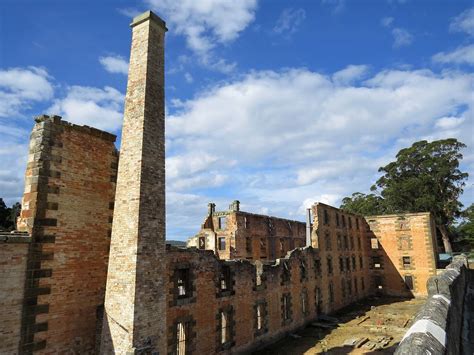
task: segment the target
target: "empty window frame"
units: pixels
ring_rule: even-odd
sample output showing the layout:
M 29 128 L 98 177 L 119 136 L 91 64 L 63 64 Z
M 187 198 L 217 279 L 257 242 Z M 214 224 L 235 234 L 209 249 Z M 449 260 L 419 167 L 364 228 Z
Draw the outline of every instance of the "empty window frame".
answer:
M 301 310 L 303 315 L 309 314 L 308 313 L 308 295 L 306 290 L 304 290 L 301 295 Z
M 345 298 L 346 296 L 346 283 L 344 279 L 341 279 L 341 290 L 342 298 Z
M 371 238 L 371 249 L 379 249 L 379 243 L 377 238 Z
M 320 313 L 322 310 L 322 296 L 321 289 L 318 287 L 316 287 L 315 290 L 315 304 L 317 313 Z
M 331 250 L 331 240 L 329 232 L 326 232 L 325 235 L 325 242 L 326 250 L 329 251 Z
M 344 235 L 343 238 L 343 245 L 345 250 L 348 250 L 349 246 L 348 245 L 348 239 L 347 235 Z
M 365 290 L 365 282 L 364 277 L 361 277 L 361 289 L 364 290 Z
M 181 268 L 176 270 L 177 275 L 177 279 L 176 283 L 177 287 L 177 294 L 178 298 L 186 298 L 191 296 L 190 270 L 189 268 Z
M 225 229 L 226 227 L 227 217 L 225 216 L 221 216 L 223 217 L 218 217 L 218 228 L 221 229 Z
M 205 249 L 206 245 L 206 237 L 199 237 L 198 242 L 198 248 L 201 249 Z
M 414 289 L 413 278 L 411 275 L 405 275 L 404 278 L 405 283 L 406 287 L 410 290 L 412 290 Z
M 220 341 L 221 345 L 228 343 L 231 339 L 231 315 L 229 311 L 221 311 L 220 314 Z
M 344 215 L 342 215 L 342 227 L 346 227 L 346 220 Z
M 321 263 L 320 259 L 316 259 L 314 260 L 314 264 L 315 276 L 318 277 L 316 276 L 320 275 L 321 271 Z
M 351 271 L 350 257 L 346 257 L 346 271 L 349 272 Z
M 327 210 L 325 210 L 323 211 L 324 219 L 324 223 L 325 225 L 329 225 L 330 218 L 329 220 L 329 214 Z
M 301 281 L 306 280 L 307 280 L 307 271 L 306 264 L 304 260 L 301 260 L 300 267 L 300 271 Z
M 363 268 L 363 257 L 361 256 L 359 256 L 359 262 L 361 271 Z
M 263 305 L 261 304 L 257 304 L 256 309 L 257 328 L 257 330 L 261 330 L 263 327 Z
M 247 253 L 251 253 L 252 251 L 252 241 L 251 237 L 247 237 L 245 238 L 246 244 L 246 249 Z
M 354 241 L 352 235 L 350 238 L 350 249 L 353 250 L 354 250 Z
M 332 274 L 333 272 L 332 258 L 331 257 L 327 257 L 327 268 L 328 274 Z
M 340 227 L 338 226 L 340 226 L 339 215 L 340 214 L 336 213 L 336 226 Z
M 352 219 L 349 215 L 348 220 L 349 228 L 352 229 Z
M 291 274 L 288 262 L 284 261 L 283 263 L 282 278 L 282 284 L 284 284 L 289 283 L 291 278 Z
M 355 271 L 356 271 L 356 257 L 354 256 L 351 257 L 352 263 L 352 270 Z
M 218 237 L 218 249 L 222 251 L 226 250 L 226 237 Z
M 338 234 L 337 237 L 337 250 L 342 250 L 342 238 L 340 234 Z
M 266 239 L 265 238 L 261 238 L 260 241 L 260 249 L 261 253 L 266 253 L 267 249 L 266 243 Z
M 175 335 L 176 337 L 176 355 L 185 355 L 187 354 L 188 340 L 187 340 L 189 333 L 190 322 L 178 322 L 175 329 L 176 333 Z
M 352 295 L 352 281 L 350 278 L 346 280 L 347 288 L 347 292 L 349 296 Z
M 373 268 L 377 269 L 381 269 L 382 268 L 381 257 L 377 256 L 373 256 L 372 259 L 372 264 Z
M 380 276 L 375 276 L 374 279 L 375 288 L 378 290 L 382 290 L 383 288 L 383 278 Z
M 332 282 L 330 283 L 329 284 L 329 289 L 328 287 L 329 295 L 329 301 L 330 303 L 334 302 L 334 290 Z
M 339 266 L 340 272 L 343 272 L 344 270 L 344 262 L 343 257 L 339 257 Z
M 232 287 L 231 268 L 227 265 L 223 265 L 221 268 L 220 278 L 219 283 L 221 292 L 231 291 Z
M 361 250 L 361 238 L 359 237 L 357 238 L 358 250 Z
M 291 320 L 291 298 L 289 293 L 285 293 L 287 294 L 283 294 L 282 299 L 282 318 L 283 322 L 287 322 Z
M 408 269 L 411 268 L 411 257 L 409 256 L 403 256 L 402 259 L 403 267 L 404 269 Z
M 356 218 L 356 228 L 358 231 L 359 227 L 359 220 L 360 219 Z
M 281 256 L 285 256 L 285 244 L 284 239 L 280 239 L 280 252 Z

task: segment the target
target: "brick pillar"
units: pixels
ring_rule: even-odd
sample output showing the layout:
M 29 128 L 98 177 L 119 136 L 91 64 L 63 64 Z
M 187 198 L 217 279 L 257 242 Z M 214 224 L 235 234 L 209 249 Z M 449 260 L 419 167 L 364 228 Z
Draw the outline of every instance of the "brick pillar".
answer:
M 166 353 L 165 222 L 165 171 L 164 98 L 164 38 L 166 30 L 165 22 L 156 15 L 149 11 L 134 18 L 132 24 L 132 42 L 118 173 L 105 302 L 105 310 L 101 346 L 101 353 L 106 354 Z

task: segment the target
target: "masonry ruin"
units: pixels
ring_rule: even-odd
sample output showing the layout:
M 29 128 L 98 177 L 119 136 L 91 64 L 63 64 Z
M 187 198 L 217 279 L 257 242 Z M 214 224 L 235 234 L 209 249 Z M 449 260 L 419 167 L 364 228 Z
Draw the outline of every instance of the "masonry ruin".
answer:
M 131 54 L 120 156 L 114 145 L 116 136 L 93 128 L 67 123 L 58 116 L 38 116 L 31 135 L 21 214 L 16 233 L 0 235 L 0 295 L 0 354 L 57 353 L 180 354 L 246 353 L 272 342 L 320 317 L 376 293 L 408 297 L 427 295 L 426 281 L 436 274 L 437 248 L 434 220 L 429 213 L 363 217 L 320 203 L 311 206 L 311 220 L 305 223 L 240 211 L 240 203 L 235 200 L 227 211 L 217 211 L 211 203 L 201 230 L 189 240 L 187 249 L 165 245 L 164 96 L 164 40 L 166 29 L 164 21 L 150 11 L 133 19 Z

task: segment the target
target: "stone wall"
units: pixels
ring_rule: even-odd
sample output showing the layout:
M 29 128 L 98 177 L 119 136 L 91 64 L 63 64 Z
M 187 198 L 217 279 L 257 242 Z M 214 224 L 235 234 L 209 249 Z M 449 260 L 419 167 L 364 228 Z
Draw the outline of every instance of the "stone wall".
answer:
M 69 351 L 85 353 L 94 351 L 98 316 L 100 319 L 104 296 L 113 208 L 118 154 L 114 146 L 115 136 L 90 127 L 73 125 L 61 120 L 59 116 L 44 116 L 37 117 L 31 136 L 21 215 L 18 221 L 18 228 L 30 233 L 32 240 L 29 250 L 25 285 L 22 302 L 23 303 L 20 352 L 59 353 Z
M 374 279 L 381 291 L 386 294 L 396 296 L 423 296 L 427 295 L 426 282 L 431 276 L 436 275 L 436 266 L 437 254 L 436 249 L 435 225 L 432 216 L 428 213 L 411 213 L 396 215 L 374 216 L 366 217 L 369 229 L 368 236 L 373 242 L 369 246 L 371 260 L 371 267 Z
M 285 256 L 287 252 L 297 247 L 305 247 L 305 224 L 301 222 L 275 217 L 239 211 L 228 210 L 215 212 L 207 216 L 198 233 L 187 241 L 187 246 L 214 251 L 219 258 L 225 260 L 238 258 L 252 260 L 273 260 Z
M 246 352 L 278 339 L 304 325 L 323 313 L 330 313 L 373 293 L 374 289 L 368 286 L 363 289 L 359 288 L 343 295 L 340 291 L 341 281 L 352 280 L 349 273 L 342 275 L 335 271 L 330 275 L 325 262 L 321 263 L 322 256 L 326 254 L 311 247 L 299 248 L 292 251 L 285 257 L 272 262 L 251 262 L 247 260 L 219 260 L 212 251 L 169 247 L 166 254 L 168 283 L 167 333 L 168 354 L 173 354 L 178 347 L 184 348 L 179 342 L 179 327 L 185 328 L 185 349 L 197 354 L 230 353 Z M 222 328 L 221 311 L 228 316 L 228 338 L 222 339 Z
M 28 235 L 10 234 L 0 234 L 0 336 L 0 354 L 17 354 L 19 348 L 21 332 L 21 321 L 25 280 L 26 273 L 28 249 L 31 239 Z
M 464 303 L 465 295 L 469 280 L 468 262 L 466 256 L 456 256 L 451 264 L 447 266 L 446 270 L 441 274 L 430 278 L 427 283 L 428 295 L 428 299 L 417 315 L 413 324 L 403 338 L 395 353 L 399 355 L 434 354 L 462 354 L 462 333 L 464 310 Z

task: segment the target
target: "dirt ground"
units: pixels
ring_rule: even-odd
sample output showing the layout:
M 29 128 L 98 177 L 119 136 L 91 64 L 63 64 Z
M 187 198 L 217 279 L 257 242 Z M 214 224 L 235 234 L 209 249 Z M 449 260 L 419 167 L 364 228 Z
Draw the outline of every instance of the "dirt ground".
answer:
M 401 339 L 411 324 L 418 310 L 426 299 L 404 299 L 383 297 L 379 298 L 373 297 L 352 305 L 329 317 L 311 323 L 305 328 L 260 351 L 253 353 L 255 355 L 270 355 L 280 354 L 284 355 L 317 354 L 392 354 Z

